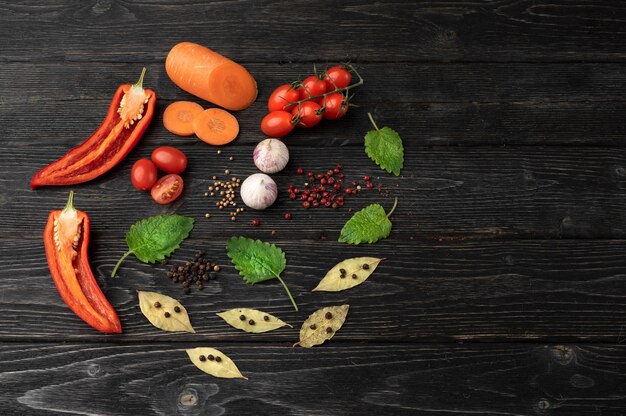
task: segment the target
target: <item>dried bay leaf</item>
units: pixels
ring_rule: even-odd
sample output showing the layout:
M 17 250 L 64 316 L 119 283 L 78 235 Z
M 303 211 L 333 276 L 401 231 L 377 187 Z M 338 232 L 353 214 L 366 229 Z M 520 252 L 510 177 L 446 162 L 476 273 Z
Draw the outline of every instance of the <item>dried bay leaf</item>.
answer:
M 197 347 L 199 348 L 187 349 L 186 351 L 193 364 L 202 371 L 210 375 L 221 378 L 241 378 L 247 380 L 249 379 L 242 375 L 238 368 L 230 358 L 218 350 L 210 347 Z
M 196 333 L 191 324 L 186 310 L 182 304 L 175 299 L 165 295 L 156 292 L 138 291 L 139 302 L 141 311 L 148 320 L 156 327 L 165 331 L 180 332 L 185 332 Z
M 294 344 L 294 346 L 300 346 L 305 348 L 309 348 L 323 343 L 332 338 L 335 334 L 344 324 L 350 306 L 346 304 L 345 305 L 326 307 L 320 309 L 311 314 L 304 322 L 300 331 L 300 341 Z
M 344 260 L 333 267 L 324 277 L 313 291 L 321 291 L 336 292 L 352 288 L 362 283 L 372 274 L 383 259 L 371 257 L 357 257 Z
M 258 310 L 246 308 L 235 308 L 216 314 L 219 316 L 230 325 L 237 329 L 252 333 L 262 333 L 277 329 L 284 326 L 293 327 L 273 315 Z

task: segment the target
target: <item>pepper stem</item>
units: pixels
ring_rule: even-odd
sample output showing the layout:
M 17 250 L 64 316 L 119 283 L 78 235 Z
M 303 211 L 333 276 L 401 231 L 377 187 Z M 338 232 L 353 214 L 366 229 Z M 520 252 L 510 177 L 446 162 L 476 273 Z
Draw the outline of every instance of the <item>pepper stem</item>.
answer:
M 143 81 L 145 74 L 147 70 L 146 67 L 143 67 L 142 72 L 139 79 L 136 83 L 132 85 L 134 87 L 143 88 Z
M 132 252 L 133 254 L 133 250 L 129 250 L 122 256 L 116 264 L 111 274 L 111 277 L 115 277 L 117 271 L 119 267 L 125 258 L 129 256 Z
M 393 213 L 397 206 L 398 200 L 397 196 L 396 198 L 395 196 L 394 206 L 393 204 L 392 208 L 388 214 L 386 214 L 387 218 L 389 218 L 392 213 Z
M 75 191 L 71 190 L 69 195 L 67 203 L 62 212 L 64 212 L 63 213 L 76 211 L 73 205 L 73 200 L 74 192 Z
M 289 289 L 286 284 L 282 279 L 280 276 L 276 275 L 277 278 L 283 286 L 288 296 L 294 307 L 295 311 L 298 311 L 298 307 L 294 299 L 291 294 Z
M 379 129 L 374 120 L 371 114 L 371 113 L 368 112 L 368 116 L 373 126 L 374 126 L 377 131 L 379 131 Z

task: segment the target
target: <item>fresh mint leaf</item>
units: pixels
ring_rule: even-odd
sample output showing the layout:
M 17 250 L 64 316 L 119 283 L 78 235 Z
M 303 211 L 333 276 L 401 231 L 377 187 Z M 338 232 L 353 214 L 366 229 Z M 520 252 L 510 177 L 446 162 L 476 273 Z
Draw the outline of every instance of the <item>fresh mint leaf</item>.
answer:
M 276 245 L 243 237 L 231 237 L 227 243 L 227 254 L 245 282 L 249 284 L 253 284 L 272 279 L 278 279 L 282 284 L 297 312 L 298 308 L 287 286 L 280 276 L 286 266 L 286 260 L 284 252 Z
M 189 233 L 193 227 L 194 219 L 176 214 L 153 216 L 139 221 L 132 225 L 126 235 L 126 239 L 129 249 L 117 263 L 112 273 L 112 278 L 116 273 L 118 268 L 121 263 L 128 255 L 133 254 L 141 261 L 145 263 L 153 263 L 170 255 L 180 247 L 180 243 L 189 236 Z
M 368 116 L 375 129 L 368 132 L 365 136 L 365 152 L 371 159 L 383 169 L 398 176 L 403 167 L 404 155 L 403 143 L 398 133 L 388 127 L 378 128 L 369 112 Z
M 397 205 L 397 199 L 396 197 L 393 207 L 387 215 L 382 206 L 378 204 L 372 204 L 355 213 L 346 223 L 342 229 L 338 241 L 356 245 L 364 243 L 374 243 L 389 236 L 392 228 L 392 224 L 388 217 L 392 214 Z

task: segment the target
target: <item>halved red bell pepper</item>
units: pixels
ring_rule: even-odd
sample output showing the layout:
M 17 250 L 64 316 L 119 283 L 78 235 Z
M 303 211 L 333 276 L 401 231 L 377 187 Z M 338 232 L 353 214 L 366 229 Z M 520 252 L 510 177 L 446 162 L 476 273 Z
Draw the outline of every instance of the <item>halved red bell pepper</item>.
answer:
M 103 294 L 94 277 L 88 262 L 88 251 L 90 224 L 89 217 L 85 212 L 76 210 L 73 205 L 73 190 L 69 197 L 66 207 L 62 210 L 55 210 L 50 213 L 44 233 L 44 243 L 47 260 L 53 280 L 63 300 L 76 315 L 97 330 L 108 333 L 122 333 L 120 321 L 115 311 Z
M 93 179 L 108 171 L 120 162 L 136 145 L 147 128 L 153 116 L 156 100 L 156 96 L 153 90 L 143 88 L 142 84 L 146 69 L 144 68 L 138 82 L 132 85 L 124 84 L 119 87 L 114 95 L 105 119 L 98 129 L 86 140 L 59 159 L 43 168 L 35 174 L 31 181 L 31 189 L 46 185 L 68 185 L 82 183 Z

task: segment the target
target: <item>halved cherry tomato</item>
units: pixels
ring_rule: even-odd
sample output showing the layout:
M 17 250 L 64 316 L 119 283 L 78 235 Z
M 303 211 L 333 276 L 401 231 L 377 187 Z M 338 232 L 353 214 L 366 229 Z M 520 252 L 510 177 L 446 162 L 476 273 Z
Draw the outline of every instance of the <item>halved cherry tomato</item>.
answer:
M 261 129 L 266 136 L 273 137 L 283 137 L 289 134 L 294 128 L 293 118 L 290 112 L 280 110 L 278 111 L 274 111 L 266 115 L 261 122 Z
M 131 181 L 133 185 L 136 188 L 142 191 L 146 191 L 151 189 L 157 181 L 157 170 L 154 164 L 148 159 L 142 158 L 135 162 L 131 170 Z
M 291 113 L 295 120 L 299 120 L 296 125 L 300 127 L 308 128 L 312 127 L 316 125 L 321 121 L 322 117 L 321 106 L 313 101 L 306 101 L 308 102 L 301 103 L 299 107 L 294 108 Z
M 187 163 L 187 158 L 183 152 L 171 146 L 163 146 L 155 149 L 151 155 L 151 159 L 158 168 L 167 173 L 181 174 L 186 169 Z
M 325 119 L 336 120 L 342 118 L 346 113 L 348 109 L 348 103 L 347 99 L 343 94 L 339 93 L 334 93 L 327 96 L 325 102 L 325 107 L 322 114 Z
M 151 197 L 159 204 L 169 204 L 179 197 L 183 189 L 183 180 L 179 175 L 173 174 L 168 174 L 160 179 L 151 189 Z
M 352 77 L 350 72 L 345 66 L 339 65 L 330 68 L 326 70 L 324 76 L 324 80 L 326 87 L 326 91 L 329 92 L 335 90 L 335 88 L 345 88 L 350 84 Z
M 280 110 L 291 111 L 294 105 L 287 105 L 291 102 L 295 102 L 299 100 L 299 91 L 290 84 L 285 84 L 278 87 L 273 91 L 268 100 L 268 108 L 270 112 Z
M 327 91 L 325 81 L 316 75 L 312 75 L 304 79 L 302 86 L 298 88 L 300 96 L 300 100 L 308 98 L 311 96 L 318 96 L 322 95 Z M 319 103 L 322 98 L 313 100 Z

